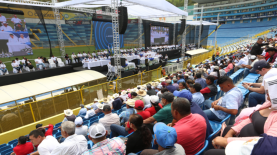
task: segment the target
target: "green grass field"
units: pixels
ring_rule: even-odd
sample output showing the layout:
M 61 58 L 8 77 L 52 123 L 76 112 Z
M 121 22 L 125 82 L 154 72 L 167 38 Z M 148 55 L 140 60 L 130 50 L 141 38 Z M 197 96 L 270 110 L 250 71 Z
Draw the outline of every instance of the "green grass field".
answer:
M 50 57 L 50 48 L 47 48 L 43 49 L 33 49 L 33 55 L 25 56 L 12 57 L 8 58 L 0 58 L 0 59 L 6 66 L 9 71 L 12 71 L 11 63 L 15 58 L 19 58 L 17 59 L 21 60 L 25 57 L 29 59 L 33 65 L 35 65 L 35 64 L 34 60 L 30 60 L 31 59 L 35 59 L 39 56 L 42 56 L 48 58 Z M 84 50 L 87 54 L 88 50 L 91 53 L 95 51 L 95 46 L 86 46 L 84 47 L 66 47 L 65 50 L 67 54 L 71 57 L 72 52 L 74 52 L 76 55 L 79 52 L 83 53 Z M 59 48 L 52 48 L 53 55 L 57 57 L 61 55 L 60 54 Z M 131 47 L 124 47 L 124 49 L 129 48 L 133 48 Z

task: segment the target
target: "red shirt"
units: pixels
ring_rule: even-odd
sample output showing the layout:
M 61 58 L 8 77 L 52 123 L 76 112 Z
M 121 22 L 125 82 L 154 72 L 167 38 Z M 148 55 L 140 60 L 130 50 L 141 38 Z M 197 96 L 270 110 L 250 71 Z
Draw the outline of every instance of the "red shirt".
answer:
M 143 119 L 144 120 L 150 117 L 151 117 L 150 112 L 146 111 L 141 111 L 143 112 L 137 113 L 137 114 L 141 115 Z M 126 126 L 129 128 L 130 128 L 128 132 L 129 134 L 133 132 L 134 130 L 131 128 L 130 127 L 129 121 L 128 121 Z
M 268 52 L 266 52 L 265 57 L 266 61 L 271 57 Z
M 33 144 L 30 142 L 26 142 L 25 144 L 17 145 L 17 146 L 13 148 L 14 153 L 17 155 L 26 155 L 32 153 L 34 150 Z
M 145 111 L 149 111 L 151 116 L 154 116 L 152 115 L 156 114 L 155 106 L 154 108 L 153 106 L 151 107 L 146 109 Z M 159 106 L 162 108 L 163 108 L 161 104 L 159 102 Z
M 48 129 L 45 133 L 45 137 L 51 135 L 52 136 L 54 126 L 51 124 L 49 124 L 49 128 Z
M 177 122 L 175 124 L 173 127 L 174 127 L 177 133 L 177 143 L 181 145 L 184 148 L 186 155 L 193 155 L 200 151 L 204 146 L 206 134 L 206 128 L 207 128 L 205 119 L 201 115 L 197 114 L 191 114 L 181 119 Z
M 199 91 L 203 94 L 210 93 L 211 92 L 209 88 L 207 87 L 204 88 Z

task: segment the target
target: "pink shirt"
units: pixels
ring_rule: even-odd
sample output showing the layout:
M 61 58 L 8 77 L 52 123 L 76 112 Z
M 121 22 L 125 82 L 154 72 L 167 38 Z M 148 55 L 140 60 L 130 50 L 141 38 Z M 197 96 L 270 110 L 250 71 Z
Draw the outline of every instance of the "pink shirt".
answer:
M 198 114 L 191 114 L 187 116 L 178 121 L 173 127 L 174 127 L 177 133 L 177 143 L 181 145 L 184 148 L 186 155 L 193 155 L 200 151 L 203 148 L 205 140 L 206 134 L 206 128 L 207 128 L 205 119 L 200 115 Z
M 277 110 L 273 110 L 269 115 L 264 125 L 264 133 L 266 133 L 268 135 L 275 137 L 277 137 Z M 237 134 L 239 134 L 242 128 L 248 124 L 252 122 L 250 118 L 251 118 L 251 116 L 254 112 L 248 118 L 244 120 L 240 123 L 232 128 Z M 231 137 L 227 139 L 228 143 L 235 140 L 241 140 L 246 141 L 254 138 L 256 137 L 248 137 L 236 138 L 238 137 L 231 138 Z M 269 101 L 265 101 L 262 106 L 257 110 L 267 109 L 265 108 L 271 107 L 271 102 Z
M 233 64 L 231 63 L 226 67 L 225 72 L 227 73 L 231 70 L 233 69 Z

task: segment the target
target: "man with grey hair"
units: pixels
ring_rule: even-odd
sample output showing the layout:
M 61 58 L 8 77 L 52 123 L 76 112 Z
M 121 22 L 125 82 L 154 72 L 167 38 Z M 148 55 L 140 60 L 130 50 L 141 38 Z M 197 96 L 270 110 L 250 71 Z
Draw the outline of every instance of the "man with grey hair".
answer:
M 75 132 L 75 125 L 74 123 L 70 121 L 66 121 L 61 124 L 61 134 L 65 139 L 65 141 L 55 148 L 51 153 L 51 155 L 78 155 L 82 153 L 87 150 L 87 142 L 86 138 L 82 135 L 76 135 Z
M 87 109 L 83 107 L 85 106 L 82 104 L 80 104 L 81 109 L 80 110 L 78 114 L 78 116 L 82 115 L 86 115 Z
M 111 132 L 110 126 L 113 124 L 119 125 L 120 127 L 120 119 L 118 115 L 114 113 L 112 113 L 111 108 L 109 105 L 104 105 L 103 110 L 103 112 L 105 115 L 103 118 L 99 119 L 99 123 L 102 123 L 106 129 L 108 133 L 108 136 Z

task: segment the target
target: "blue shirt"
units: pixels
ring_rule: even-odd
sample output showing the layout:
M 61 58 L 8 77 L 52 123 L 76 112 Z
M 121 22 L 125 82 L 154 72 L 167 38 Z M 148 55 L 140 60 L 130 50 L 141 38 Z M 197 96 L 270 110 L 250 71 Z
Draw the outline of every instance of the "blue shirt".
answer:
M 171 84 L 165 87 L 172 93 L 176 90 L 177 90 L 176 87 Z
M 202 87 L 202 89 L 208 86 L 207 85 L 207 84 L 205 79 L 201 78 L 197 78 L 195 81 L 195 83 L 199 83 Z
M 185 79 L 179 79 L 177 82 L 179 86 L 179 83 L 184 82 L 185 82 Z
M 191 103 L 191 113 L 195 114 L 199 114 L 199 115 L 203 116 L 206 122 L 207 127 L 206 132 L 206 138 L 213 133 L 213 130 L 209 122 L 208 118 L 201 108 L 196 104 L 192 102 Z
M 128 109 L 125 110 L 127 111 L 123 111 L 119 116 L 119 118 L 122 118 L 129 119 L 129 117 L 131 114 L 135 114 L 137 112 L 133 109 L 135 108 L 130 108 Z
M 233 88 L 227 92 L 226 93 L 217 104 L 218 105 L 225 108 L 230 109 L 238 109 L 242 103 L 243 99 L 243 97 L 242 93 L 238 87 L 235 87 Z M 214 110 L 214 108 L 210 108 L 210 109 L 218 118 L 222 120 L 226 117 L 227 117 L 228 113 L 224 112 L 220 110 Z
M 80 110 L 78 115 L 86 115 L 87 109 L 85 108 L 81 108 L 81 110 Z
M 93 110 L 97 110 L 98 109 L 97 104 L 98 106 L 99 102 L 95 103 L 92 105 Z
M 205 100 L 203 95 L 201 94 L 203 93 L 197 92 L 195 93 L 193 93 L 192 96 L 192 101 L 190 102 L 192 102 L 199 105 L 200 106 Z

